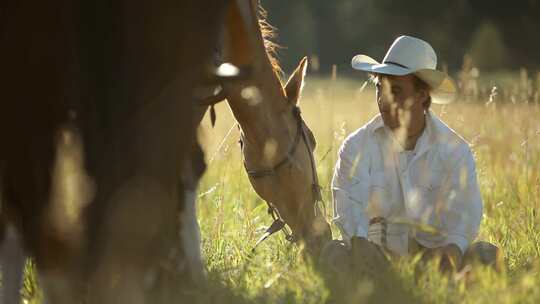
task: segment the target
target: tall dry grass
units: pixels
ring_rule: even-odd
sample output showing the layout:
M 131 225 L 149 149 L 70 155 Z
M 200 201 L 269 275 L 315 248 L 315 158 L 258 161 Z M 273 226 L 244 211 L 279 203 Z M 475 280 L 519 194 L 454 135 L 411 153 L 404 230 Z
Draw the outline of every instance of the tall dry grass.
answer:
M 452 303 L 540 303 L 540 219 L 538 212 L 540 205 L 540 106 L 537 97 L 540 80 L 526 78 L 525 92 L 519 89 L 512 96 L 512 89 L 502 88 L 492 89 L 497 81 L 493 80 L 482 82 L 476 78 L 479 93 L 464 96 L 454 104 L 443 106 L 433 105 L 432 111 L 470 142 L 476 158 L 479 182 L 484 202 L 484 213 L 479 238 L 497 244 L 504 252 L 506 271 L 497 274 L 490 269 L 477 269 L 472 277 L 459 274 L 449 277 L 440 275 L 433 265 L 423 268 L 420 276 L 415 275 L 416 260 L 403 260 L 394 265 L 396 279 L 391 285 L 380 288 L 368 278 L 357 283 L 326 281 L 315 269 L 311 261 L 304 259 L 300 248 L 287 242 L 282 235 L 278 234 L 262 244 L 254 254 L 250 250 L 271 219 L 266 213 L 266 205 L 254 193 L 245 175 L 238 143 L 238 131 L 226 104 L 217 105 L 217 122 L 215 128 L 210 127 L 209 118 L 205 118 L 200 133 L 209 167 L 200 185 L 198 204 L 198 218 L 202 233 L 202 248 L 209 279 L 209 283 L 191 292 L 196 302 L 203 303 L 323 303 L 338 298 L 335 302 Z M 330 220 L 331 196 L 329 186 L 338 148 L 346 135 L 369 121 L 377 112 L 373 89 L 361 81 L 344 79 L 319 79 L 308 76 L 301 106 L 306 122 L 313 130 L 318 142 L 316 153 L 317 167 Z M 23 293 L 26 303 L 39 303 L 39 297 L 30 263 Z M 512 80 L 510 88 L 523 86 L 525 77 L 521 75 L 504 78 Z M 333 237 L 340 237 L 335 229 Z

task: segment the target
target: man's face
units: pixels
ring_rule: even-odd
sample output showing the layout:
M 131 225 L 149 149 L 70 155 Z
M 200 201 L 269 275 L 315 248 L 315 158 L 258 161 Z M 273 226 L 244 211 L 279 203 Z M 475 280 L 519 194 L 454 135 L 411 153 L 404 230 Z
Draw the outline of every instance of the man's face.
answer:
M 424 90 L 417 90 L 415 86 L 415 76 L 411 74 L 402 76 L 376 75 L 376 98 L 381 115 L 386 126 L 393 130 L 400 128 L 409 129 L 411 125 L 418 123 L 419 118 L 423 120 L 424 110 L 423 104 L 427 99 L 427 92 Z

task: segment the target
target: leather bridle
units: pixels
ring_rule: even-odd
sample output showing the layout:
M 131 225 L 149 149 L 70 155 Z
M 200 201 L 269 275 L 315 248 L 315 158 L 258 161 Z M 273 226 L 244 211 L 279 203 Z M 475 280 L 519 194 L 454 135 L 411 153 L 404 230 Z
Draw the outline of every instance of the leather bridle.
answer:
M 276 176 L 279 170 L 294 160 L 295 156 L 294 155 L 302 139 L 309 155 L 311 171 L 313 181 L 312 186 L 312 194 L 314 198 L 314 205 L 315 215 L 318 216 L 319 210 L 317 203 L 322 201 L 321 188 L 318 179 L 314 157 L 312 152 L 312 148 L 308 139 L 299 107 L 293 106 L 292 113 L 296 121 L 297 130 L 291 146 L 286 154 L 281 161 L 280 161 L 270 169 L 258 169 L 260 170 L 249 169 L 244 160 L 244 166 L 249 177 L 253 179 L 257 179 Z M 263 241 L 273 234 L 279 231 L 283 231 L 288 241 L 292 242 L 296 242 L 298 239 L 286 225 L 277 208 L 270 202 L 266 201 L 268 208 L 268 212 L 272 217 L 274 221 L 267 229 L 264 234 L 260 237 L 254 246 L 253 251 Z

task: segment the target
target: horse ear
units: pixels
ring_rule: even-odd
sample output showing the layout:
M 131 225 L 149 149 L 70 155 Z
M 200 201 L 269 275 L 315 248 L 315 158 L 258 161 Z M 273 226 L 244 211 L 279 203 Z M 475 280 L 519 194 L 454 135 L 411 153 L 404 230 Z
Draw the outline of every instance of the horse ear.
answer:
M 292 74 L 288 80 L 286 84 L 284 90 L 285 88 L 286 97 L 289 102 L 293 104 L 297 104 L 300 97 L 301 93 L 304 83 L 304 78 L 306 74 L 307 66 L 308 64 L 307 57 L 304 57 L 300 62 L 298 66 Z

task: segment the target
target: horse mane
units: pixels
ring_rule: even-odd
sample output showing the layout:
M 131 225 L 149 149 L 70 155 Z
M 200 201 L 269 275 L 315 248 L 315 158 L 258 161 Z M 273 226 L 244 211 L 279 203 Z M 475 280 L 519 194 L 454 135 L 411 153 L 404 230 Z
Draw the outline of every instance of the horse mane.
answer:
M 282 48 L 280 45 L 273 41 L 277 35 L 277 31 L 276 27 L 272 26 L 267 20 L 267 11 L 259 4 L 258 16 L 258 21 L 263 41 L 266 51 L 267 55 L 272 67 L 278 76 L 282 76 L 284 74 L 279 62 L 277 51 Z

